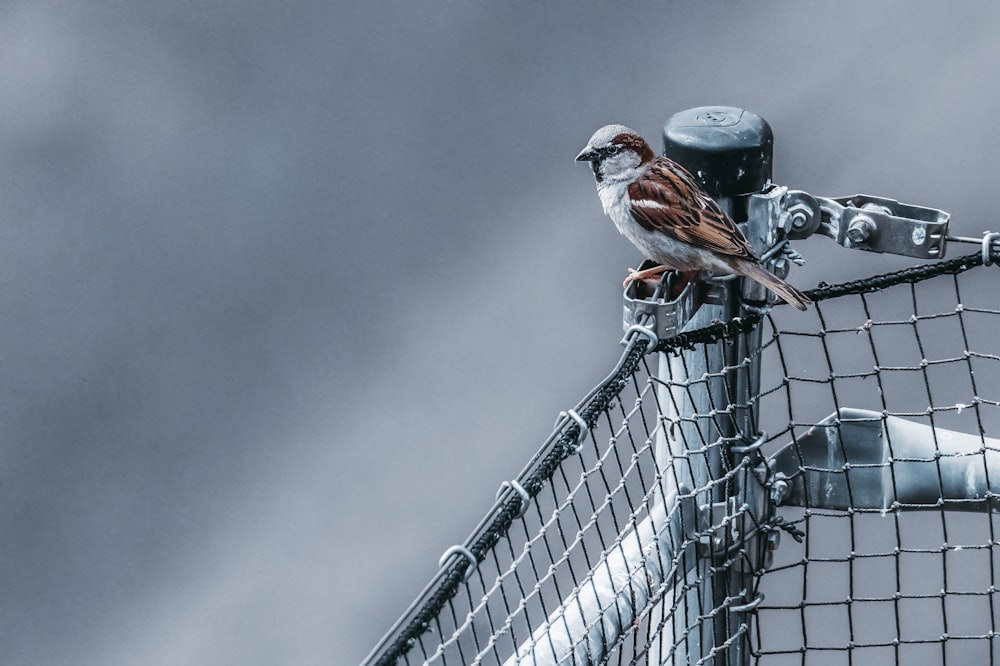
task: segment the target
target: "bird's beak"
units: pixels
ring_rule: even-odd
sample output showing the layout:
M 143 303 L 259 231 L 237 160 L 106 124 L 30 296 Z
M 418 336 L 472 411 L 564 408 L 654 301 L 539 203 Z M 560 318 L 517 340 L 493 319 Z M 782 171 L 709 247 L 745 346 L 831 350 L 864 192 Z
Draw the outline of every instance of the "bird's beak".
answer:
M 575 161 L 584 161 L 591 162 L 597 159 L 598 155 L 596 151 L 589 146 L 587 146 L 576 156 Z

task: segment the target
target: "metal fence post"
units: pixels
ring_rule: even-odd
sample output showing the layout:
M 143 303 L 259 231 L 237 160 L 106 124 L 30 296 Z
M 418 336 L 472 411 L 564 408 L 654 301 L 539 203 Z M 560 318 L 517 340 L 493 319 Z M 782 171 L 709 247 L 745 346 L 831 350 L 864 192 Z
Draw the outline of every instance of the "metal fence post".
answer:
M 666 384 L 657 397 L 666 420 L 656 444 L 656 459 L 663 474 L 664 498 L 693 489 L 705 519 L 703 525 L 718 524 L 720 510 L 731 512 L 732 500 L 743 503 L 747 489 L 719 481 L 731 467 L 729 445 L 741 439 L 756 437 L 757 417 L 747 400 L 759 383 L 759 365 L 750 362 L 736 369 L 743 359 L 757 356 L 761 337 L 758 331 L 741 338 L 738 344 L 720 342 L 678 355 L 660 353 L 658 376 Z M 752 572 L 721 566 L 714 538 L 703 539 L 684 553 L 680 568 L 685 576 L 663 602 L 652 622 L 664 623 L 663 632 L 670 639 L 652 647 L 649 664 L 725 663 L 741 666 L 750 662 L 744 636 L 737 636 L 747 613 L 729 609 L 745 605 L 752 581 Z M 734 107 L 701 107 L 674 114 L 664 125 L 664 154 L 683 165 L 696 176 L 738 223 L 746 219 L 746 195 L 764 190 L 771 178 L 772 134 L 767 122 L 753 113 Z M 742 314 L 743 300 L 739 280 L 724 276 L 702 285 L 705 301 L 684 327 L 684 331 L 708 326 L 713 320 L 728 321 Z M 677 604 L 673 617 L 665 618 L 664 608 Z M 700 288 L 692 283 L 686 289 Z

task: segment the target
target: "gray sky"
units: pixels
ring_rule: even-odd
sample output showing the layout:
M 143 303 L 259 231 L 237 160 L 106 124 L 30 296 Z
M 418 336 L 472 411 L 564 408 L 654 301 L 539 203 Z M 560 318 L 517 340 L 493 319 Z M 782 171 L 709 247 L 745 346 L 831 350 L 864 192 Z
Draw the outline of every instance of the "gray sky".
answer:
M 973 235 L 993 225 L 995 159 L 1000 150 L 998 8 L 973 2 L 572 3 L 120 1 L 9 0 L 0 7 L 0 349 L 0 662 L 6 664 L 337 664 L 358 662 L 433 573 L 439 553 L 463 539 L 489 506 L 500 482 L 515 475 L 547 434 L 555 417 L 599 381 L 619 354 L 621 278 L 640 257 L 601 214 L 590 172 L 572 159 L 597 126 L 629 123 L 658 145 L 660 125 L 673 112 L 708 103 L 743 106 L 764 115 L 776 132 L 775 181 L 824 195 L 874 193 L 952 211 L 954 232 Z M 816 240 L 801 247 L 811 263 L 791 277 L 800 287 L 866 275 L 911 261 L 847 253 Z

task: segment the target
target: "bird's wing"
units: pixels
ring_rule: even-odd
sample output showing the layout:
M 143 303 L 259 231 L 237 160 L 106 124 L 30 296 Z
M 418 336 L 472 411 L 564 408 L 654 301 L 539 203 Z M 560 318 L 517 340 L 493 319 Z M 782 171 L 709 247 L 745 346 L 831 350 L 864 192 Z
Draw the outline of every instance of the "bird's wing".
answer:
M 756 255 L 744 235 L 732 220 L 704 190 L 689 172 L 667 158 L 659 157 L 650 166 L 646 173 L 628 187 L 632 213 L 636 221 L 648 231 L 664 233 L 674 239 L 700 248 L 735 257 L 756 260 Z

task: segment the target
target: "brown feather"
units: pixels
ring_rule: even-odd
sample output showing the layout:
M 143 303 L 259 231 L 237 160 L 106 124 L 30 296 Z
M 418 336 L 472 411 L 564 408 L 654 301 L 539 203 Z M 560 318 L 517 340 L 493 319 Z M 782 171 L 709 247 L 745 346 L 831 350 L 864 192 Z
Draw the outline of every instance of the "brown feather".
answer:
M 806 310 L 808 305 L 812 303 L 811 299 L 792 285 L 770 272 L 762 266 L 754 261 L 744 260 L 737 260 L 729 262 L 735 272 L 741 274 L 758 282 L 772 291 L 785 301 L 800 310 Z
M 611 144 L 617 145 L 634 150 L 639 155 L 640 159 L 643 163 L 651 161 L 655 158 L 655 154 L 652 149 L 644 139 L 635 133 L 630 131 L 617 134 L 611 141 Z
M 664 233 L 674 239 L 704 249 L 735 258 L 757 260 L 756 255 L 746 238 L 733 221 L 705 191 L 689 172 L 672 160 L 662 156 L 655 159 L 645 174 L 627 188 L 631 201 L 651 202 L 659 206 L 645 206 L 632 204 L 631 211 L 635 220 L 648 231 Z

